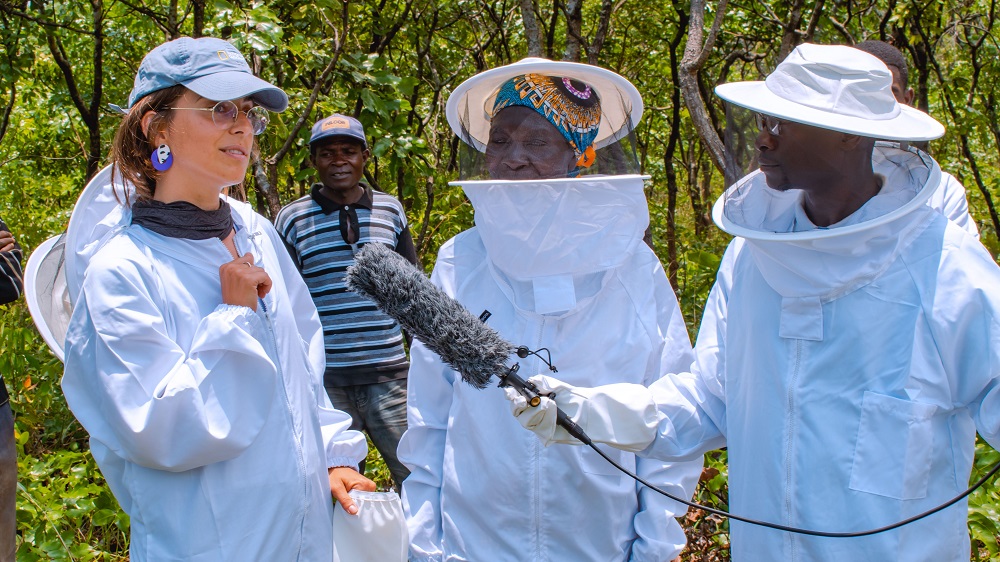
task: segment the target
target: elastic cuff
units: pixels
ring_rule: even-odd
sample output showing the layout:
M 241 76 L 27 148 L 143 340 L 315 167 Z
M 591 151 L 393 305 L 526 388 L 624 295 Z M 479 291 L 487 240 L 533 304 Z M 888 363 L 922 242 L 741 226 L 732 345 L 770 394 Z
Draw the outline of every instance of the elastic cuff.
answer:
M 258 338 L 265 333 L 264 325 L 261 319 L 253 309 L 247 306 L 227 304 L 219 304 L 213 313 L 218 315 L 222 318 L 238 325 L 242 326 L 244 330 Z
M 426 556 L 414 556 L 411 551 L 409 558 L 409 562 L 440 562 L 444 559 L 442 556 L 434 556 L 430 555 Z
M 335 457 L 331 459 L 328 459 L 328 468 L 338 468 L 342 467 L 351 468 L 357 471 L 359 466 L 360 462 L 355 460 L 348 457 Z

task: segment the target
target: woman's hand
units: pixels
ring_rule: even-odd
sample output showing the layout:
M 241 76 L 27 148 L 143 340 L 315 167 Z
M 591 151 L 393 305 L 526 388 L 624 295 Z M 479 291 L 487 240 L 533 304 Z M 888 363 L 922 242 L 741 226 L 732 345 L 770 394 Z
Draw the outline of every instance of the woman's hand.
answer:
M 372 492 L 376 491 L 376 486 L 374 482 L 362 475 L 356 469 L 349 467 L 334 467 L 328 469 L 330 489 L 333 496 L 348 514 L 354 515 L 358 513 L 358 508 L 349 494 L 349 490 L 356 489 Z
M 222 291 L 222 302 L 228 304 L 249 307 L 256 311 L 258 298 L 263 298 L 270 290 L 272 286 L 272 281 L 264 269 L 254 265 L 254 256 L 248 252 L 243 256 L 224 264 L 220 268 L 220 276 Z

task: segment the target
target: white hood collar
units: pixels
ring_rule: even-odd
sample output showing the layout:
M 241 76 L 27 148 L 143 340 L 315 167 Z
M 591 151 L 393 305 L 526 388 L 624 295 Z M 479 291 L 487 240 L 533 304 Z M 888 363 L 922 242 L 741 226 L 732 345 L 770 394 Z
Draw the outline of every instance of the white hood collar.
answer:
M 585 295 L 577 295 L 582 286 L 593 286 L 592 275 L 620 266 L 642 243 L 642 235 L 650 222 L 643 184 L 644 176 L 631 175 L 531 181 L 463 181 L 454 183 L 462 186 L 474 207 L 476 228 L 483 242 L 492 266 L 518 285 L 530 282 L 533 292 L 532 306 L 537 313 L 550 313 L 572 310 Z
M 873 168 L 884 180 L 880 193 L 852 215 L 827 229 L 802 224 L 801 191 L 778 192 L 767 187 L 760 171 L 749 174 L 731 187 L 716 203 L 713 209 L 713 218 L 718 226 L 726 232 L 746 239 L 746 246 L 765 280 L 783 299 L 782 306 L 781 336 L 822 341 L 822 304 L 866 285 L 883 273 L 906 247 L 928 226 L 931 209 L 925 204 L 940 182 L 940 169 L 935 161 L 927 155 L 912 148 L 904 149 L 897 144 L 879 142 L 873 154 Z

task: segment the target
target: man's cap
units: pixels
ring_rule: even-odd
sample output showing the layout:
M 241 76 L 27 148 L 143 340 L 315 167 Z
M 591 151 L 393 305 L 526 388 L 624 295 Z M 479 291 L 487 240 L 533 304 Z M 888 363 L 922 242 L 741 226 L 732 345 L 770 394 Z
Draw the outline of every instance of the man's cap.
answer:
M 459 85 L 449 97 L 446 106 L 446 114 L 449 124 L 456 135 L 480 151 L 485 151 L 497 96 L 504 85 L 516 77 L 531 74 L 566 79 L 590 86 L 597 95 L 601 105 L 599 126 L 592 142 L 595 148 L 602 148 L 630 133 L 640 120 L 643 112 L 643 101 L 636 87 L 625 78 L 610 70 L 586 64 L 562 61 L 553 61 L 542 58 L 526 58 L 518 62 L 488 70 L 473 76 Z
M 945 134 L 943 125 L 925 113 L 897 102 L 892 93 L 892 74 L 883 62 L 868 53 L 846 46 L 803 44 L 794 49 L 764 81 L 734 82 L 717 86 L 714 91 L 723 99 L 735 105 L 782 119 L 826 129 L 880 139 L 902 141 L 923 141 L 935 139 Z
M 334 114 L 318 121 L 313 125 L 309 142 L 310 146 L 322 140 L 326 140 L 337 137 L 345 137 L 358 140 L 367 148 L 367 142 L 362 124 L 356 119 L 352 117 L 339 114 Z
M 133 89 L 128 99 L 128 108 L 133 107 L 142 98 L 157 91 L 179 84 L 208 100 L 221 101 L 248 97 L 269 111 L 280 112 L 288 107 L 288 97 L 281 89 L 253 75 L 249 66 L 242 54 L 230 43 L 220 39 L 207 37 L 197 38 L 183 37 L 159 45 L 145 56 L 136 75 Z

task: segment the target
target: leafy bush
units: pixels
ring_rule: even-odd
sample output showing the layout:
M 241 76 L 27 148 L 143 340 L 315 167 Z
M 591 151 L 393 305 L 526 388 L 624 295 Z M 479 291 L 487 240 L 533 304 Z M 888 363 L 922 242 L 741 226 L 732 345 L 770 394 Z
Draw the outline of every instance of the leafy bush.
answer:
M 972 541 L 972 560 L 1000 560 L 1000 514 L 997 509 L 1000 504 L 1000 477 L 995 476 L 969 496 L 969 530 Z M 1000 463 L 1000 453 L 978 438 L 976 450 L 976 455 L 970 482 L 975 482 L 982 478 L 992 467 Z
M 0 309 L 0 336 L 4 351 L 0 358 L 0 367 L 11 393 L 11 404 L 15 414 L 15 437 L 18 453 L 17 519 L 18 539 L 17 562 L 42 560 L 98 560 L 107 561 L 127 559 L 128 517 L 118 506 L 88 450 L 85 433 L 68 410 L 59 386 L 63 365 L 49 351 L 33 326 L 23 302 Z
M 39 458 L 23 454 L 18 460 L 19 484 L 18 489 L 17 518 L 21 541 L 17 554 L 17 562 L 49 560 L 127 560 L 129 518 L 121 509 L 108 488 L 89 451 L 58 450 Z M 27 441 L 27 435 L 20 432 L 18 442 Z

